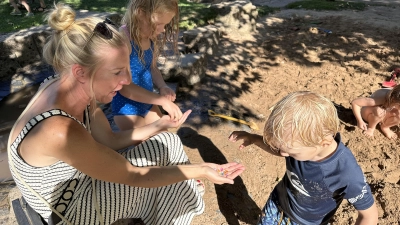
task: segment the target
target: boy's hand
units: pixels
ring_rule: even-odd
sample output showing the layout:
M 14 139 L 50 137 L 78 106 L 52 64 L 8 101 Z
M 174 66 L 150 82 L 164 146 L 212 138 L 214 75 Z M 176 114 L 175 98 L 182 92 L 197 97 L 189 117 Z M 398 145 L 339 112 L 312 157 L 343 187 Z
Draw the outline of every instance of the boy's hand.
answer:
M 170 88 L 167 86 L 165 86 L 159 89 L 160 92 L 160 96 L 161 95 L 165 97 L 172 102 L 174 102 L 176 99 L 176 95 L 174 91 Z
M 210 169 L 207 169 L 206 176 L 207 179 L 216 184 L 222 184 L 226 183 L 233 184 L 234 182 L 233 180 L 242 173 L 245 169 L 245 168 L 242 164 L 236 163 L 228 163 L 220 165 L 212 163 L 205 163 L 205 165 Z
M 165 97 L 164 103 L 161 105 L 165 111 L 169 114 L 170 119 L 174 121 L 180 120 L 181 116 L 182 118 L 182 113 L 179 107 L 174 103 L 166 98 Z
M 229 141 L 235 142 L 239 140 L 243 140 L 243 142 L 239 147 L 239 149 L 242 149 L 247 146 L 252 144 L 256 141 L 251 137 L 253 137 L 252 134 L 249 133 L 244 131 L 235 131 L 231 133 L 229 137 Z

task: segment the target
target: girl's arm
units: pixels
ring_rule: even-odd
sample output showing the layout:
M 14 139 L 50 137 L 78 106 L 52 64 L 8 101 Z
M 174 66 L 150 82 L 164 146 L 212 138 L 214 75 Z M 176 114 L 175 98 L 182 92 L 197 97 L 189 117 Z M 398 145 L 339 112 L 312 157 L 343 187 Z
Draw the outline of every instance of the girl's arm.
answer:
M 172 120 L 178 120 L 182 117 L 182 113 L 179 107 L 167 98 L 158 94 L 149 91 L 135 84 L 131 83 L 131 84 L 123 86 L 124 87 L 120 90 L 120 94 L 127 98 L 131 99 L 135 101 L 149 104 L 158 105 L 162 106 L 165 111 L 167 111 L 170 116 Z
M 170 120 L 168 116 L 165 116 L 158 120 L 154 122 L 143 127 L 137 128 L 130 130 L 121 131 L 117 132 L 113 132 L 107 119 L 105 115 L 101 109 L 97 108 L 91 117 L 91 133 L 94 139 L 98 142 L 112 149 L 117 150 L 125 148 L 133 145 L 137 145 L 152 136 L 156 134 L 169 128 L 178 127 L 186 120 L 188 116 L 191 112 L 191 110 L 187 111 L 183 115 L 180 120 L 174 121 Z
M 122 89 L 118 92 L 122 95 L 127 98 L 140 102 L 149 104 L 162 105 L 166 104 L 167 101 L 170 101 L 164 97 L 152 92 L 133 83 L 128 84 L 130 85 L 124 85 Z
M 357 125 L 360 129 L 365 130 L 369 129 L 368 128 L 367 125 L 364 121 L 363 119 L 367 120 L 367 118 L 362 118 L 361 112 L 361 108 L 363 107 L 372 106 L 378 106 L 383 104 L 385 100 L 385 96 L 377 95 L 378 96 L 372 98 L 370 97 L 360 97 L 355 99 L 351 102 L 352 108 L 353 113 L 357 121 Z
M 212 164 L 208 163 L 162 167 L 158 166 L 146 167 L 135 167 L 126 159 L 121 155 L 104 145 L 94 140 L 90 133 L 85 130 L 81 125 L 68 118 L 63 117 L 59 117 L 42 122 L 45 129 L 40 129 L 35 144 L 47 147 L 38 149 L 37 154 L 44 157 L 51 157 L 64 162 L 93 178 L 109 182 L 119 183 L 133 186 L 149 188 L 163 186 L 190 179 L 199 178 L 206 178 L 213 182 L 218 184 L 227 183 L 233 183 L 233 179 L 244 171 L 244 167 L 240 164 L 232 163 L 221 165 Z M 222 177 L 212 168 L 222 168 L 228 171 L 226 177 Z
M 153 82 L 158 89 L 160 90 L 160 94 L 168 99 L 173 102 L 176 98 L 176 94 L 175 93 L 172 89 L 167 86 L 164 80 L 160 71 L 157 66 L 153 64 L 151 67 L 151 71 Z
M 262 149 L 267 152 L 273 155 L 282 157 L 283 156 L 279 154 L 279 151 L 275 151 L 268 145 L 264 143 L 263 138 L 261 135 L 253 134 L 243 131 L 233 131 L 229 137 L 229 141 L 235 142 L 239 140 L 243 140 L 243 142 L 239 147 L 239 149 L 243 149 L 245 147 L 249 145 L 254 144 Z
M 368 128 L 366 123 L 364 121 L 361 114 L 361 108 L 364 106 L 370 105 L 374 105 L 374 103 L 373 99 L 365 97 L 361 97 L 356 99 L 351 102 L 352 108 L 353 113 L 357 121 L 357 126 L 361 129 L 365 131 Z

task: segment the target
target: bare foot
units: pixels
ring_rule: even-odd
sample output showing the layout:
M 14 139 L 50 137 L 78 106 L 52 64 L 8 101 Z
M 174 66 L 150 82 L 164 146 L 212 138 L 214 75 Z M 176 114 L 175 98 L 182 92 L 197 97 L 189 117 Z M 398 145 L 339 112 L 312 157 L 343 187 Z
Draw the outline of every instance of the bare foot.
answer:
M 397 139 L 398 135 L 389 128 L 381 128 L 382 131 L 386 137 L 393 140 L 393 139 Z
M 386 133 L 385 131 L 385 136 L 388 138 L 394 140 L 392 139 L 397 139 L 398 135 L 392 131 L 387 131 Z
M 374 129 L 372 129 L 368 128 L 367 130 L 363 132 L 363 134 L 370 138 L 372 138 L 374 136 L 373 132 L 374 134 Z

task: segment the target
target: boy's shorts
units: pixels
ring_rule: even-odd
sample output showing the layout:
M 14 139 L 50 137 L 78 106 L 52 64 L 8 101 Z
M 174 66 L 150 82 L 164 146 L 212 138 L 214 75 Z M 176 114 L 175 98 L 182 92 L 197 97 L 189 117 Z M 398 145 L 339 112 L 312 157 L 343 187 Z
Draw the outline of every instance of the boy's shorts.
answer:
M 283 211 L 279 209 L 277 205 L 272 201 L 271 196 L 270 196 L 262 211 L 262 214 L 259 221 L 257 225 L 301 225 L 297 223 L 290 220 L 290 218 L 286 217 L 283 212 Z

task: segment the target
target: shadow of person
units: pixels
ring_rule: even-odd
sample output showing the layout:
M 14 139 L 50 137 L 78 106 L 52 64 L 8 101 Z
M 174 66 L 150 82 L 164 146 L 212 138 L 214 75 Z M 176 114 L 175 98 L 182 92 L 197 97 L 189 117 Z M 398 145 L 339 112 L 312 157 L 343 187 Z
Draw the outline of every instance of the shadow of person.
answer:
M 215 187 L 219 208 L 229 224 L 236 225 L 240 225 L 239 221 L 242 221 L 248 224 L 256 224 L 261 210 L 249 195 L 247 189 L 240 176 L 234 179 L 234 185 L 227 184 L 221 185 L 215 185 Z M 210 139 L 197 133 L 193 128 L 183 127 L 178 130 L 177 134 L 181 139 L 184 145 L 191 148 L 197 148 L 202 158 L 206 162 L 210 162 L 220 164 L 224 164 L 228 162 L 224 155 L 221 152 L 213 143 Z
M 339 104 L 337 104 L 334 102 L 332 102 L 334 105 L 337 111 L 338 116 L 345 129 L 350 132 L 356 130 L 357 125 L 357 121 L 355 117 L 351 108 L 347 108 Z

